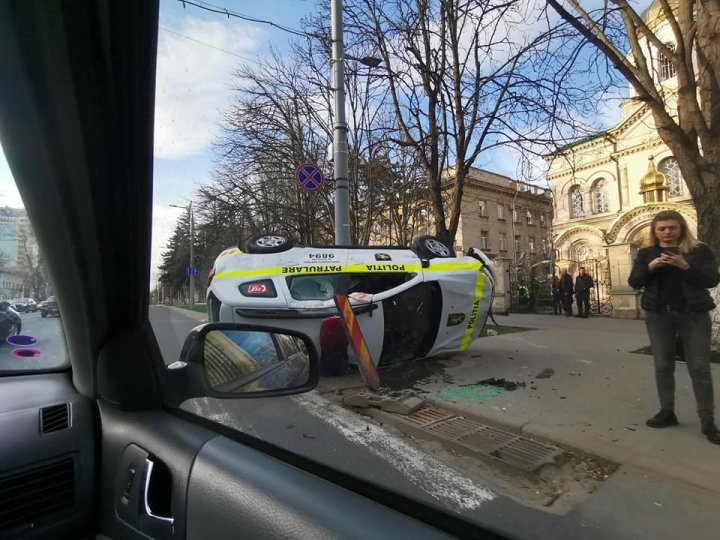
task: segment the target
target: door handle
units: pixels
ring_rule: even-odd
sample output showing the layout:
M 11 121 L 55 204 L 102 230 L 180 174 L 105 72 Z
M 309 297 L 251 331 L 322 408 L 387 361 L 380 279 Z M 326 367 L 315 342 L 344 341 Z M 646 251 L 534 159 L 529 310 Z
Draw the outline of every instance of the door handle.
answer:
M 156 464 L 150 459 L 146 458 L 145 463 L 143 501 L 145 514 L 149 517 L 167 524 L 171 526 L 174 524 L 174 518 L 171 516 L 162 516 L 152 510 L 151 505 L 151 498 L 159 496 L 167 496 L 169 501 L 171 494 L 171 486 L 169 481 L 164 485 L 153 484 L 153 472 Z M 155 489 L 164 491 L 164 493 L 158 492 L 151 494 L 151 489 Z

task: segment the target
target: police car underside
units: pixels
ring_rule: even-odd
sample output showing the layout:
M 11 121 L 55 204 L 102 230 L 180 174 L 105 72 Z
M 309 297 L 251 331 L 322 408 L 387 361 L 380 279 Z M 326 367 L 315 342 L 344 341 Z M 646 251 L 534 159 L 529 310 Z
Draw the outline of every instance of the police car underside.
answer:
M 452 351 L 465 350 L 472 340 L 478 337 L 486 321 L 494 296 L 494 281 L 488 259 L 481 261 L 473 257 L 421 259 L 409 248 L 374 248 L 296 247 L 276 254 L 247 254 L 230 249 L 218 257 L 208 301 L 211 320 L 251 323 L 293 328 L 309 335 L 321 351 L 320 328 L 326 318 L 338 315 L 334 300 L 335 294 L 348 294 L 374 364 L 384 365 Z M 352 353 L 349 361 L 357 362 Z

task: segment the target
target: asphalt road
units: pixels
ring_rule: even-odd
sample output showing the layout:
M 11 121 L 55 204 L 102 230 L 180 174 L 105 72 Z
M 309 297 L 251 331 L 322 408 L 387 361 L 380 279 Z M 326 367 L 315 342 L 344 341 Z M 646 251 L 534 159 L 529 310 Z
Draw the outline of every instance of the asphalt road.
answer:
M 361 416 L 340 407 L 313 390 L 301 396 L 273 398 L 237 399 L 196 399 L 183 404 L 183 408 L 353 475 L 436 506 L 520 538 L 576 538 L 591 539 L 608 538 L 601 525 L 584 518 L 581 522 L 568 516 L 558 516 L 525 507 L 495 492 L 487 485 L 482 485 L 392 433 Z M 150 318 L 166 363 L 170 364 L 178 359 L 186 333 L 202 321 L 202 315 L 171 308 L 150 306 Z
M 14 346 L 3 340 L 0 344 L 0 371 L 12 370 L 52 369 L 62 366 L 67 362 L 66 349 L 61 319 L 57 317 L 42 318 L 39 311 L 32 313 L 20 314 L 22 321 L 21 335 L 30 336 L 38 341 L 34 344 L 23 347 Z M 33 349 L 35 356 L 17 356 L 19 349 Z

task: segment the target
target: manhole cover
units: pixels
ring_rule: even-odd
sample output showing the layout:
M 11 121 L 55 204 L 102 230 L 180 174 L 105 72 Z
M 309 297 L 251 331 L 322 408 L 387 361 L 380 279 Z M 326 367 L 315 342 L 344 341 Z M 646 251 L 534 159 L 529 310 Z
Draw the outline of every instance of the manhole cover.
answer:
M 447 441 L 477 453 L 483 454 L 512 467 L 527 472 L 533 472 L 544 465 L 552 463 L 563 453 L 562 449 L 553 445 L 543 443 L 469 419 L 460 417 L 436 407 L 424 407 L 414 413 L 403 417 L 392 415 L 395 420 L 412 426 L 442 441 Z

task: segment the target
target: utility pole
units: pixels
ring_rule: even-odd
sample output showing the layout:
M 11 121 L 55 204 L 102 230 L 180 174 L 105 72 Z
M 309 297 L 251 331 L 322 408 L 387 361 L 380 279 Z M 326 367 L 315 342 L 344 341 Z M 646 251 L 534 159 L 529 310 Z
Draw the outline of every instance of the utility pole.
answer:
M 191 310 L 195 305 L 195 287 L 194 264 L 194 225 L 193 204 L 191 200 L 189 204 L 190 229 L 189 242 L 189 260 L 190 274 L 189 278 L 190 300 L 190 304 Z
M 349 203 L 347 126 L 345 112 L 344 63 L 343 22 L 343 0 L 331 0 L 332 38 L 332 59 L 334 79 L 333 83 L 334 99 L 333 152 L 333 158 L 335 189 L 334 195 L 335 201 L 335 245 L 350 245 L 350 220 Z

